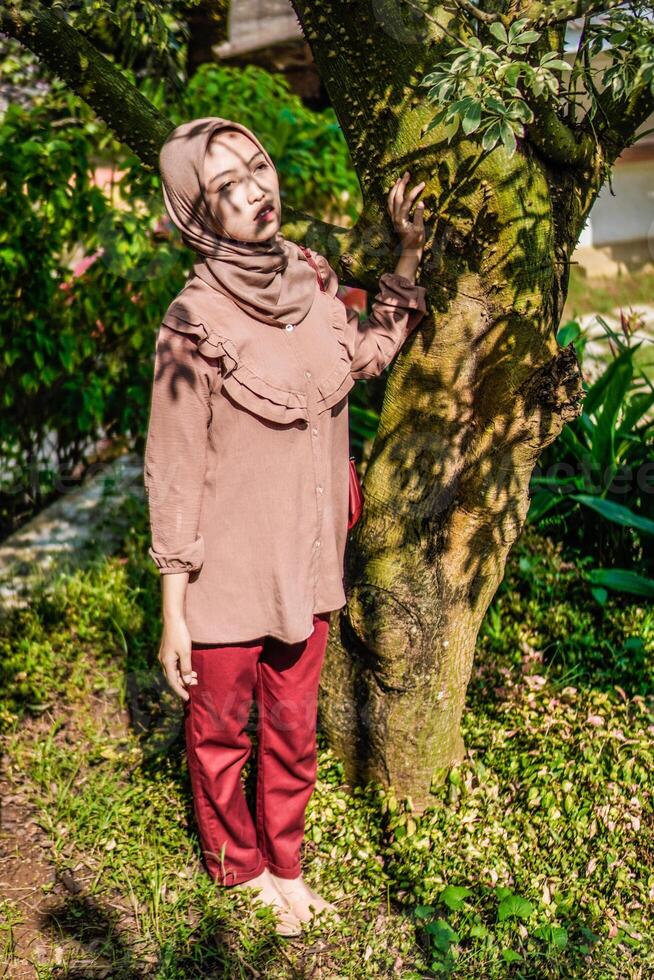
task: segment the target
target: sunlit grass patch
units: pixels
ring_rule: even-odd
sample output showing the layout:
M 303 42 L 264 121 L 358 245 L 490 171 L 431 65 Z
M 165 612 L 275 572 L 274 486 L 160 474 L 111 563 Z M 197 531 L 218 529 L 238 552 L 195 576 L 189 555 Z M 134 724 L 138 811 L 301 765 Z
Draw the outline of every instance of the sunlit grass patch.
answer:
M 184 752 L 181 705 L 165 687 L 157 660 L 159 581 L 145 559 L 145 533 L 139 513 L 121 555 L 57 582 L 27 611 L 5 621 L 3 683 L 7 699 L 5 748 L 8 776 L 28 792 L 49 842 L 48 855 L 58 874 L 49 928 L 58 939 L 49 961 L 38 965 L 40 977 L 149 975 L 181 980 L 191 976 L 344 977 L 392 976 L 527 977 L 638 977 L 653 959 L 651 906 L 654 896 L 652 790 L 652 617 L 648 607 L 595 606 L 573 565 L 547 541 L 527 533 L 511 557 L 505 580 L 482 629 L 463 725 L 467 753 L 422 815 L 376 783 L 347 791 L 342 766 L 319 737 L 319 779 L 308 806 L 303 861 L 307 880 L 338 905 L 342 924 L 308 929 L 302 939 L 290 942 L 276 938 L 269 910 L 255 911 L 242 893 L 215 887 L 202 868 Z M 10 956 L 17 905 L 9 899 L 0 940 Z M 641 640 L 633 663 L 614 655 L 626 638 Z

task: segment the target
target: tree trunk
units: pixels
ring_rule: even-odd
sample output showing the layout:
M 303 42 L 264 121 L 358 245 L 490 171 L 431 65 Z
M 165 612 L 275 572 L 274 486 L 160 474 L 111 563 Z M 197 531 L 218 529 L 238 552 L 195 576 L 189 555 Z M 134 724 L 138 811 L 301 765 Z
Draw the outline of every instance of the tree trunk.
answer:
M 362 236 L 382 258 L 380 270 L 393 269 L 395 258 L 384 241 L 386 193 L 397 175 L 410 168 L 411 182 L 428 181 L 422 197 L 435 220 L 420 282 L 428 288 L 430 313 L 398 356 L 388 381 L 378 433 L 364 479 L 365 512 L 350 538 L 345 567 L 347 605 L 333 623 L 320 692 L 320 724 L 336 754 L 344 761 L 349 784 L 374 779 L 409 797 L 418 811 L 428 803 L 430 788 L 464 752 L 460 724 L 479 626 L 504 574 L 506 558 L 523 525 L 529 504 L 528 481 L 541 452 L 580 410 L 581 376 L 573 348 L 559 349 L 554 338 L 567 287 L 568 257 L 581 225 L 571 202 L 567 224 L 557 219 L 564 210 L 556 195 L 571 197 L 575 183 L 558 174 L 527 144 L 510 159 L 502 148 L 485 155 L 474 142 L 421 141 L 420 132 L 433 113 L 416 102 L 416 84 L 437 59 L 427 38 L 410 45 L 393 35 L 344 4 L 294 4 L 310 40 L 327 9 L 334 36 L 332 45 L 318 44 L 314 53 L 351 150 L 363 190 Z M 362 254 L 343 257 L 354 265 L 367 263 Z

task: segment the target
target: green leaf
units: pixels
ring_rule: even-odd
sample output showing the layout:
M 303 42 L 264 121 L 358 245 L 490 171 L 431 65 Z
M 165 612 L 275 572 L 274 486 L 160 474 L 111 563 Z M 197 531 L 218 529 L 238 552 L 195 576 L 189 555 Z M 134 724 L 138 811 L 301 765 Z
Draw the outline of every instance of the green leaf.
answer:
M 23 141 L 20 147 L 20 152 L 25 156 L 38 156 L 43 154 L 43 145 L 34 139 L 28 139 Z
M 630 358 L 623 361 L 613 373 L 610 381 L 604 390 L 604 396 L 601 403 L 601 409 L 597 414 L 597 423 L 593 434 L 592 445 L 592 453 L 595 460 L 603 469 L 615 461 L 615 439 L 616 421 L 629 389 L 634 375 Z
M 558 505 L 565 498 L 560 494 L 552 493 L 547 490 L 541 490 L 531 496 L 527 517 L 528 523 L 536 523 L 548 512 Z
M 509 37 L 505 28 L 502 24 L 496 21 L 490 24 L 489 31 L 497 40 L 504 44 L 508 43 Z M 515 28 L 515 24 L 511 26 Z
M 473 64 L 478 57 L 478 55 L 467 50 L 462 54 L 453 60 L 448 74 L 451 75 L 461 71 L 461 69 Z M 477 72 L 470 72 L 475 74 Z
M 460 123 L 461 117 L 458 113 L 450 114 L 449 120 L 444 129 L 445 134 L 447 137 L 448 142 L 450 142 L 453 136 L 457 133 Z
M 533 907 L 531 902 L 515 894 L 511 894 L 505 898 L 501 902 L 498 909 L 498 921 L 502 921 L 512 917 L 527 918 L 533 914 Z
M 613 523 L 638 530 L 648 534 L 654 534 L 654 521 L 638 514 L 627 507 L 614 501 L 588 494 L 574 494 L 569 494 L 569 498 L 577 501 L 594 510 L 607 520 Z
M 654 343 L 650 343 L 644 344 L 640 344 L 638 348 L 634 353 L 633 362 L 635 370 L 640 371 L 643 376 L 648 379 L 650 390 L 652 387 L 651 378 L 654 373 Z
M 431 119 L 429 123 L 422 131 L 421 136 L 428 132 L 440 125 L 443 121 L 447 112 L 447 108 L 440 111 Z
M 481 111 L 482 107 L 480 102 L 476 102 L 468 108 L 462 122 L 462 128 L 465 134 L 468 135 L 476 130 L 479 126 L 481 119 Z
M 559 436 L 559 440 L 566 449 L 581 463 L 590 459 L 590 452 L 583 443 L 577 434 L 572 423 L 564 425 Z
M 509 29 L 509 38 L 514 39 L 520 32 L 525 26 L 525 25 L 529 23 L 529 19 L 524 17 L 516 20 L 512 23 Z
M 533 74 L 527 81 L 527 86 L 533 93 L 537 97 L 541 96 L 545 87 L 545 83 L 542 72 L 538 72 Z
M 502 120 L 500 124 L 500 130 L 503 143 L 510 157 L 514 154 L 517 144 L 514 132 L 509 123 Z
M 424 76 L 424 77 L 419 84 L 419 86 L 431 86 L 434 82 L 443 80 L 443 78 L 447 77 L 447 73 L 444 71 L 434 71 Z
M 510 86 L 513 87 L 517 84 L 522 69 L 520 63 L 512 63 L 507 69 L 504 75 L 505 82 Z
M 476 101 L 472 96 L 466 96 L 453 102 L 450 108 L 452 114 L 457 113 L 463 117 L 470 107 L 474 105 Z
M 654 393 L 648 392 L 643 392 L 635 394 L 631 399 L 628 407 L 623 415 L 622 421 L 617 431 L 616 435 L 623 436 L 631 432 L 637 423 L 648 411 L 654 404 Z
M 482 138 L 482 147 L 487 152 L 493 149 L 496 145 L 500 137 L 500 128 L 499 123 L 492 123 L 485 131 Z
M 509 118 L 525 123 L 533 122 L 534 114 L 525 101 L 514 99 L 511 103 L 508 114 Z
M 523 957 L 515 951 L 508 949 L 504 949 L 506 950 L 502 950 L 502 955 L 506 963 L 509 964 L 513 962 L 522 961 Z
M 441 893 L 439 897 L 439 901 L 445 904 L 449 908 L 454 911 L 459 910 L 465 903 L 467 897 L 472 894 L 472 889 L 464 886 L 460 886 L 448 885 Z
M 553 926 L 548 924 L 539 927 L 532 932 L 534 936 L 545 941 L 550 945 L 554 946 L 561 949 L 567 945 L 568 938 L 568 934 L 565 928 L 558 926 Z
M 589 442 L 592 440 L 595 426 L 593 421 L 584 411 L 575 419 L 573 423 L 576 429 L 581 430 L 580 435 L 584 435 L 588 438 Z M 587 452 L 590 458 L 590 448 Z
M 564 347 L 573 342 L 581 335 L 581 325 L 576 321 L 572 320 L 563 325 L 557 332 L 556 339 L 559 346 Z
M 641 345 L 639 344 L 631 348 L 624 350 L 614 359 L 603 373 L 590 387 L 584 398 L 583 409 L 585 414 L 589 415 L 596 414 L 597 410 L 605 396 L 606 390 L 611 383 L 614 376 L 621 368 L 625 362 L 631 363 L 635 350 Z
M 561 59 L 555 58 L 548 61 L 545 65 L 545 60 L 547 56 L 545 56 L 541 61 L 541 66 L 545 67 L 549 70 L 571 70 L 571 65 Z
M 527 31 L 521 34 L 515 39 L 517 43 L 524 45 L 529 45 L 533 43 L 539 39 L 540 33 L 532 30 L 531 31 Z
M 425 927 L 425 931 L 430 935 L 433 945 L 442 953 L 447 953 L 451 944 L 459 941 L 459 936 L 451 927 L 445 919 L 440 919 L 435 922 L 430 923 Z
M 488 96 L 486 100 L 486 108 L 493 111 L 501 116 L 506 112 L 506 106 L 504 102 L 494 96 Z
M 654 580 L 647 578 L 629 570 L 621 569 L 597 569 L 590 569 L 586 576 L 593 585 L 602 586 L 617 592 L 623 592 L 654 598 Z

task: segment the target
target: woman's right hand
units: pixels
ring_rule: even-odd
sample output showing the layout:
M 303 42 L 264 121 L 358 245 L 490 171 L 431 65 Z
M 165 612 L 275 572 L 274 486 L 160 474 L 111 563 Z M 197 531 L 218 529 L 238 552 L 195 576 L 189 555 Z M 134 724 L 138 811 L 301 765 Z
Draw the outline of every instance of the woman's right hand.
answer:
M 191 652 L 191 638 L 183 615 L 178 615 L 164 620 L 163 632 L 158 657 L 163 669 L 167 681 L 172 690 L 186 702 L 190 696 L 186 688 L 193 684 L 197 684 L 197 672 L 192 669 Z

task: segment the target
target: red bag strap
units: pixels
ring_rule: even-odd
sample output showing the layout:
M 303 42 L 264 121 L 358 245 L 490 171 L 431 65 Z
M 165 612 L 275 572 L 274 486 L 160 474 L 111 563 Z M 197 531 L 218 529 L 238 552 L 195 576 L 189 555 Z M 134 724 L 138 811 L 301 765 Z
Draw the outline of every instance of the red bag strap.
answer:
M 299 247 L 305 256 L 309 264 L 313 267 L 316 272 L 317 277 L 318 281 L 321 291 L 325 291 L 325 285 L 317 265 L 314 260 L 309 250 L 305 246 L 299 245 Z

